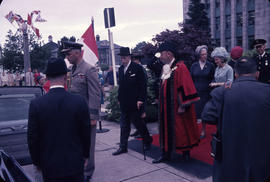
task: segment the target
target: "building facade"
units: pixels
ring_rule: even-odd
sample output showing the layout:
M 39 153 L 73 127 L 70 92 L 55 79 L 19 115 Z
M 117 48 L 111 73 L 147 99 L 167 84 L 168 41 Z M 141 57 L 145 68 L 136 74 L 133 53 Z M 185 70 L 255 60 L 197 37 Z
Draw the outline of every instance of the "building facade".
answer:
M 253 40 L 261 38 L 266 40 L 268 44 L 267 45 L 268 49 L 270 46 L 270 1 L 266 0 L 201 0 L 201 2 L 205 4 L 207 14 L 210 21 L 211 37 L 216 46 L 220 46 L 224 47 L 228 50 L 235 46 L 241 46 L 245 51 L 251 49 L 251 47 Z M 188 18 L 187 14 L 190 0 L 183 0 L 184 20 Z
M 100 40 L 100 36 L 98 34 L 96 37 L 97 48 L 98 46 L 99 62 L 101 64 L 107 64 L 108 66 L 112 66 L 112 60 L 110 50 L 110 44 L 108 40 Z M 117 65 L 121 65 L 121 57 L 118 55 L 120 51 L 121 46 L 114 44 L 115 60 L 115 64 Z

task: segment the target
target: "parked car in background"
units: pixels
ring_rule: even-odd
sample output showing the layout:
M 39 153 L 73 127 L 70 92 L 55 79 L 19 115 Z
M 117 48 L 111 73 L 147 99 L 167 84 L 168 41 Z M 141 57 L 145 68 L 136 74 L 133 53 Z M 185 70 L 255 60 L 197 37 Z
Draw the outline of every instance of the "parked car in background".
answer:
M 0 87 L 0 149 L 4 150 L 7 154 L 14 157 L 19 163 L 21 165 L 32 164 L 28 149 L 27 138 L 27 133 L 28 113 L 29 105 L 31 100 L 42 95 L 43 95 L 43 91 L 41 87 Z

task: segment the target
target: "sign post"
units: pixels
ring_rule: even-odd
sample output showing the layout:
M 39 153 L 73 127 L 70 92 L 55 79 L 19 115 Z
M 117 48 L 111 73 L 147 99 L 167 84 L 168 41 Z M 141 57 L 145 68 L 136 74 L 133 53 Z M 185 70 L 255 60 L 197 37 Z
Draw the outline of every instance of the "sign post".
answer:
M 115 26 L 115 19 L 114 12 L 114 8 L 105 8 L 104 11 L 104 16 L 105 28 L 108 28 L 108 35 L 110 46 L 110 51 L 112 60 L 113 74 L 114 82 L 114 86 L 117 86 L 116 67 L 115 69 L 115 56 L 114 47 L 113 38 L 113 34 L 110 30 L 110 26 L 111 27 Z

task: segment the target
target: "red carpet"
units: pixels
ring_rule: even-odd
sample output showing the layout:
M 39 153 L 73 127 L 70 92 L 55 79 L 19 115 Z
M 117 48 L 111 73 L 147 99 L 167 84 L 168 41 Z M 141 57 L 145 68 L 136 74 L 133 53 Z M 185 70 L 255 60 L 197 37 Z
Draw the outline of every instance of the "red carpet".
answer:
M 211 138 L 212 140 L 212 136 L 211 134 L 216 132 L 216 126 L 214 125 L 206 125 L 206 137 L 200 141 L 199 145 L 191 150 L 191 158 L 193 158 L 201 161 L 212 165 L 213 163 L 213 159 L 210 155 L 211 148 L 210 144 Z M 153 138 L 153 145 L 158 146 L 159 146 L 159 135 L 157 134 L 152 136 Z M 201 124 L 198 124 L 199 131 L 201 131 Z

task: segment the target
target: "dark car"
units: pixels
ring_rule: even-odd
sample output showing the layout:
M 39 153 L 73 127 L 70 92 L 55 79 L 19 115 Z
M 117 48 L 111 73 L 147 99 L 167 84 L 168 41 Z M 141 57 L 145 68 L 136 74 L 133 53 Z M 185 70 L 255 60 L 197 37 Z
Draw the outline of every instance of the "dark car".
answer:
M 31 160 L 30 155 L 28 150 L 27 137 L 27 133 L 28 113 L 29 105 L 31 100 L 37 97 L 40 97 L 44 93 L 41 87 L 0 87 L 0 149 L 4 150 L 8 155 L 12 156 L 22 165 L 31 164 Z

